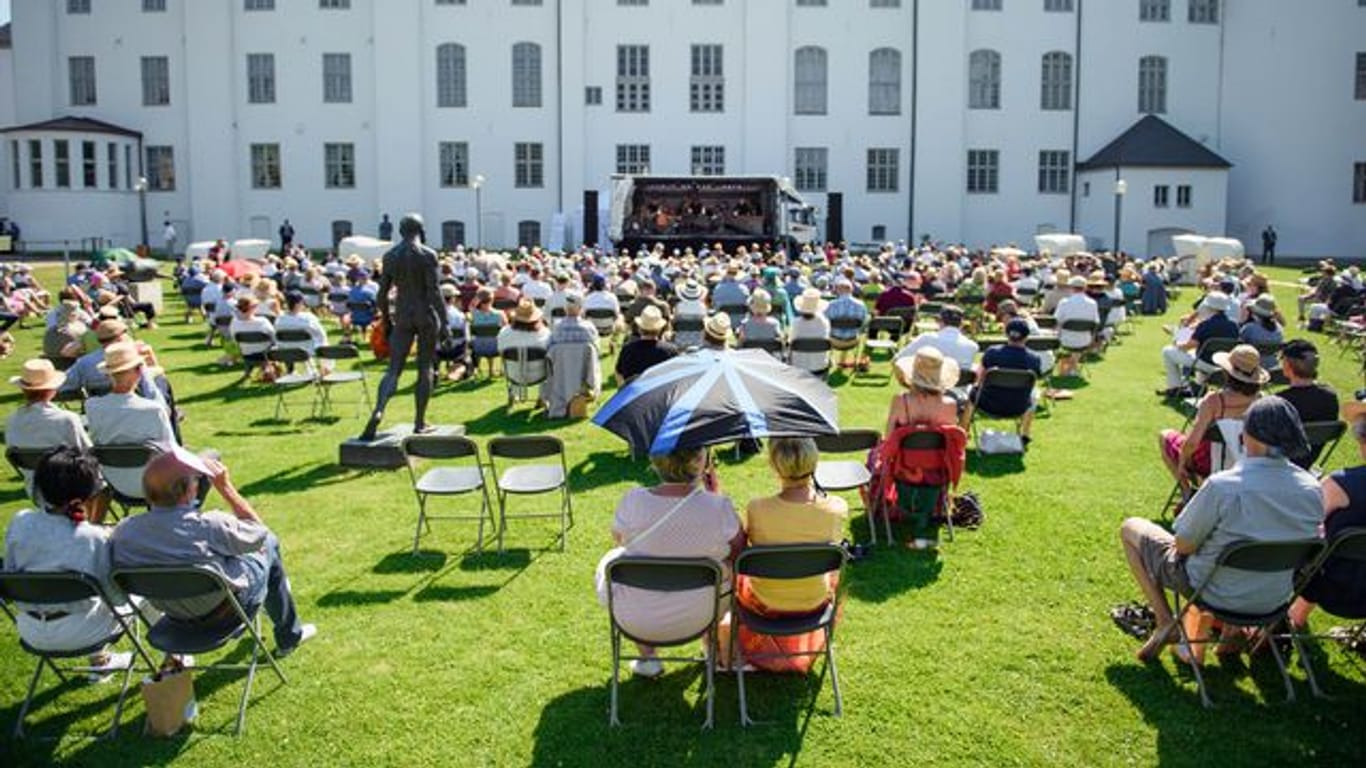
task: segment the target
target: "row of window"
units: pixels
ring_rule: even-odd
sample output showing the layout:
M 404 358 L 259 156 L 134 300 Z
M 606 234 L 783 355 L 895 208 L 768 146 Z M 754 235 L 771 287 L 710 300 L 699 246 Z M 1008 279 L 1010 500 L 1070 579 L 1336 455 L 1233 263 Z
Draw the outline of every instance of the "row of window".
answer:
M 694 113 L 719 113 L 725 110 L 724 52 L 720 44 L 694 44 L 690 48 L 689 108 Z M 828 54 L 821 46 L 803 46 L 794 52 L 794 112 L 799 115 L 825 115 L 828 110 Z M 650 49 L 642 44 L 617 46 L 616 112 L 649 112 L 651 108 Z M 868 54 L 868 113 L 872 115 L 900 115 L 902 53 L 893 48 L 878 48 Z M 446 42 L 436 48 L 436 103 L 439 108 L 460 108 L 468 106 L 466 52 L 464 45 Z M 1001 109 L 1002 55 L 993 49 L 977 49 L 969 54 L 968 108 L 973 109 Z M 528 41 L 512 45 L 512 107 L 542 107 L 542 46 Z M 1050 51 L 1041 57 L 1040 109 L 1069 111 L 1072 107 L 1073 57 L 1065 51 Z M 1149 54 L 1139 59 L 1138 111 L 1147 115 L 1167 112 L 1168 58 Z M 254 104 L 276 103 L 276 59 L 272 53 L 251 53 L 247 55 L 247 100 Z M 323 53 L 323 103 L 349 103 L 353 101 L 351 54 Z M 140 59 L 143 106 L 170 105 L 169 59 L 165 56 L 145 56 Z M 97 80 L 94 56 L 68 57 L 70 103 L 74 106 L 94 106 L 97 102 Z M 1354 99 L 1366 101 L 1366 52 L 1356 53 Z M 589 86 L 584 94 L 587 105 L 602 104 L 601 87 Z
M 132 144 L 125 143 L 59 139 L 51 141 L 52 159 L 52 186 L 61 189 L 76 186 L 88 189 L 133 189 L 133 165 Z M 44 170 L 44 141 L 38 139 L 9 141 L 13 189 L 25 187 L 22 172 L 26 161 L 29 173 L 28 187 L 40 189 L 47 185 Z M 170 147 L 149 147 L 149 164 L 152 159 L 160 160 L 159 153 L 154 159 L 154 152 L 164 149 L 169 152 Z M 74 185 L 74 179 L 80 179 L 79 185 Z

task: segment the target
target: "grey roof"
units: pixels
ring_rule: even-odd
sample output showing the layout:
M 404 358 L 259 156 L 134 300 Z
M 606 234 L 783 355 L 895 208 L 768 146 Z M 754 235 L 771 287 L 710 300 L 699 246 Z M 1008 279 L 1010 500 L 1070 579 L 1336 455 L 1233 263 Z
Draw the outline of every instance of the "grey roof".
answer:
M 12 30 L 11 23 L 7 22 L 0 27 L 0 49 L 8 49 L 12 47 Z
M 0 129 L 0 133 L 5 133 L 23 131 L 52 131 L 111 134 L 138 138 L 142 138 L 142 133 L 106 122 L 90 118 L 70 116 L 64 116 L 50 120 Z
M 1079 170 L 1122 167 L 1229 168 L 1233 164 L 1155 115 L 1147 115 L 1086 161 L 1078 165 Z

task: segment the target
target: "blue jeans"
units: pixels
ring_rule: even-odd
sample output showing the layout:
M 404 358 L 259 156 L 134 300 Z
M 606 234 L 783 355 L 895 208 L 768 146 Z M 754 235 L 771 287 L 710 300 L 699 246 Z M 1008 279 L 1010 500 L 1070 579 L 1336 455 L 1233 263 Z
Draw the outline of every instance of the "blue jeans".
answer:
M 277 537 L 272 533 L 267 537 L 263 550 L 242 557 L 246 566 L 248 585 L 236 595 L 247 615 L 254 615 L 263 605 L 272 623 L 277 649 L 291 649 L 299 643 L 302 633 L 302 627 L 283 566 Z

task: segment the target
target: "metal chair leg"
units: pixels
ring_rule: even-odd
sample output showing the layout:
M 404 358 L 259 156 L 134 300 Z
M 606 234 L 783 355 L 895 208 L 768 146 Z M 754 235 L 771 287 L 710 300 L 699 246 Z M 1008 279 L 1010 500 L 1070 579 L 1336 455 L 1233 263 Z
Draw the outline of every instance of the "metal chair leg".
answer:
M 609 691 L 610 704 L 609 709 L 609 726 L 620 726 L 618 715 L 618 697 L 620 654 L 620 637 L 614 628 L 611 639 L 612 649 L 612 670 Z
M 35 667 L 34 673 L 31 679 L 26 696 L 22 704 L 14 726 L 13 733 L 14 738 L 18 739 L 23 737 L 23 723 L 29 711 L 37 684 L 41 676 L 42 670 L 47 659 L 41 657 Z
M 426 522 L 425 505 L 425 498 L 422 494 L 418 494 L 419 514 L 415 530 L 413 542 L 413 555 L 418 552 L 421 533 Z
M 1292 626 L 1291 642 L 1294 650 L 1306 675 L 1307 680 L 1313 696 L 1322 699 L 1332 698 L 1323 692 L 1316 678 L 1314 671 L 1307 655 L 1305 645 L 1298 637 L 1294 635 Z
M 244 729 L 246 710 L 257 667 L 260 649 L 258 644 L 253 644 L 251 661 L 247 671 L 247 675 L 239 705 L 239 710 L 236 724 L 235 735 L 240 735 Z
M 755 724 L 748 714 L 745 684 L 745 673 L 744 669 L 745 663 L 739 638 L 740 626 L 739 622 L 732 615 L 732 649 L 731 660 L 732 668 L 736 671 L 739 703 L 740 707 L 740 720 L 742 727 L 747 727 Z
M 826 643 L 825 654 L 828 668 L 830 673 L 832 689 L 835 701 L 835 708 L 834 713 L 836 717 L 842 716 L 842 696 L 839 684 L 838 673 L 833 650 L 833 634 L 830 627 L 825 627 L 825 639 Z
M 715 628 L 709 633 L 706 641 L 707 657 L 705 661 L 706 695 L 706 718 L 702 726 L 703 730 L 712 730 L 714 723 L 715 675 L 716 662 L 718 653 L 718 643 Z
M 1283 657 L 1277 644 L 1273 638 L 1268 638 L 1273 657 L 1275 660 L 1282 677 L 1287 693 L 1287 702 L 1294 702 L 1296 698 L 1292 680 L 1290 676 Z
M 1187 649 L 1189 659 L 1188 663 L 1196 679 L 1198 691 L 1204 708 L 1213 708 L 1213 703 L 1208 694 L 1201 666 L 1196 660 L 1188 634 L 1185 629 L 1183 618 L 1185 610 L 1179 610 L 1175 613 L 1176 619 L 1175 623 L 1180 647 Z

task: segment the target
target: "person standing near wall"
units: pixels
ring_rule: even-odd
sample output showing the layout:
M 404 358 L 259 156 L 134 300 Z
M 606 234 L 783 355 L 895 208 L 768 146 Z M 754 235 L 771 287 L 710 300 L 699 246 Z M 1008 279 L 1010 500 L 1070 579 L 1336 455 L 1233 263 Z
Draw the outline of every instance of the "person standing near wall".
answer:
M 1275 265 L 1275 253 L 1278 237 L 1277 233 L 1272 225 L 1268 224 L 1262 233 L 1263 250 L 1261 264 Z

